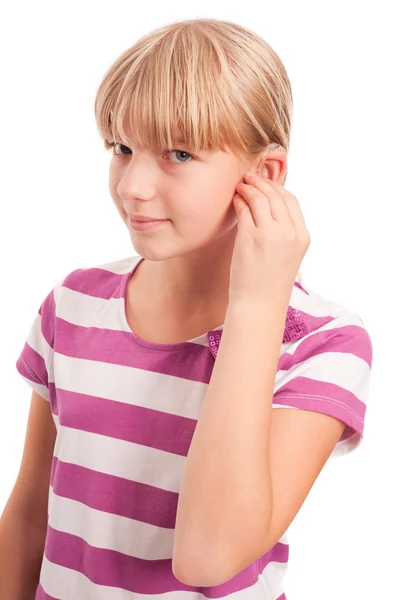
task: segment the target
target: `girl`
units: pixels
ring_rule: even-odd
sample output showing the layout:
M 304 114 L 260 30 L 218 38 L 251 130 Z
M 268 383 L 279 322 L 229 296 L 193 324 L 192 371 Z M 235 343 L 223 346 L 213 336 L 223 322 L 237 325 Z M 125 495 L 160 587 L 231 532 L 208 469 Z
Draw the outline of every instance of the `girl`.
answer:
M 280 58 L 261 37 L 238 24 L 212 19 L 180 21 L 152 31 L 124 52 L 107 72 L 96 94 L 95 113 L 100 134 L 111 155 L 109 191 L 138 255 L 102 265 L 74 270 L 58 281 L 42 303 L 15 366 L 34 391 L 25 450 L 19 477 L 3 516 L 2 545 L 11 539 L 17 513 L 37 534 L 36 549 L 18 575 L 31 585 L 36 573 L 36 599 L 89 600 L 130 600 L 140 595 L 227 596 L 260 600 L 285 600 L 282 580 L 286 571 L 289 550 L 287 530 L 329 457 L 353 451 L 361 442 L 372 366 L 372 342 L 358 315 L 294 280 L 311 240 L 297 198 L 283 187 L 286 177 L 292 113 L 291 86 Z M 17 589 L 17 578 L 8 576 L 6 590 Z M 11 559 L 3 564 L 8 574 L 18 572 Z

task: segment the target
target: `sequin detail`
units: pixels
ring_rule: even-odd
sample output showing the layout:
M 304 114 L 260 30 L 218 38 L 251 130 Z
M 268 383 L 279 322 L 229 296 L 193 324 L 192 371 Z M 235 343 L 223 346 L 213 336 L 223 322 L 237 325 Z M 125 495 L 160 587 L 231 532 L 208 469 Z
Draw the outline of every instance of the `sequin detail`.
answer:
M 299 339 L 309 333 L 309 329 L 305 320 L 301 312 L 291 307 L 288 307 L 286 318 L 283 338 L 281 343 L 287 343 L 294 340 Z M 211 353 L 215 359 L 217 356 L 221 338 L 222 336 L 222 330 L 212 330 L 207 333 L 207 335 L 209 346 Z
M 309 333 L 309 329 L 305 320 L 302 314 L 299 310 L 288 307 L 285 326 L 284 334 L 283 338 L 282 343 L 287 343 L 291 341 L 299 339 Z
M 209 331 L 207 335 L 209 344 L 210 350 L 214 358 L 216 358 L 218 351 L 221 338 L 222 334 L 222 330 L 211 330 L 213 331 Z

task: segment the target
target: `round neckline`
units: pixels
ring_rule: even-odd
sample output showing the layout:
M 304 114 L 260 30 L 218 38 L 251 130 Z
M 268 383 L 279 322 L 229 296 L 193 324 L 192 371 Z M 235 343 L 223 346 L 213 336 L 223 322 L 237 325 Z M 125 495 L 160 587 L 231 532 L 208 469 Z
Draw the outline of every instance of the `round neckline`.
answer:
M 151 350 L 166 352 L 183 351 L 195 348 L 195 347 L 204 345 L 209 346 L 207 336 L 212 331 L 223 330 L 223 324 L 196 337 L 182 342 L 162 344 L 146 340 L 135 333 L 129 325 L 126 315 L 126 308 L 128 285 L 135 272 L 145 259 L 144 257 L 139 257 L 132 269 L 125 276 L 121 288 L 121 295 L 122 301 L 120 305 L 121 318 L 124 326 L 124 332 L 128 337 L 130 339 L 138 345 Z

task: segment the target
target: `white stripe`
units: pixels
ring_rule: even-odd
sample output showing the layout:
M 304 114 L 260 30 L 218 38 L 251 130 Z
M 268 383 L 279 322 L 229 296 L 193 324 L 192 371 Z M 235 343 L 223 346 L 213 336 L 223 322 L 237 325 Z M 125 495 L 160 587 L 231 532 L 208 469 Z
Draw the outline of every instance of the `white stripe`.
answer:
M 125 315 L 124 304 L 125 301 L 123 297 L 119 298 L 115 297 L 107 299 L 88 295 L 65 287 L 62 290 L 62 296 L 61 300 L 58 304 L 56 312 L 57 316 L 68 322 L 78 326 L 87 327 L 100 328 L 117 331 L 130 331 Z M 208 347 L 209 342 L 205 336 L 201 341 L 197 342 Z
M 146 446 L 113 438 L 109 436 L 92 433 L 77 429 L 60 426 L 59 433 L 57 441 L 61 439 L 61 443 L 55 445 L 54 454 L 59 460 L 100 472 L 156 487 L 168 491 L 179 493 L 186 457 Z
M 303 361 L 299 362 L 288 369 L 280 370 L 276 375 L 276 383 L 274 389 L 274 394 L 282 387 L 297 377 L 306 377 L 324 383 L 331 383 L 343 388 L 352 393 L 366 406 L 369 400 L 370 378 L 370 368 L 365 360 L 353 354 L 342 352 L 323 352 L 323 353 L 312 356 Z M 303 395 L 303 389 L 299 392 Z
M 144 407 L 176 415 L 181 415 L 192 418 L 198 417 L 208 384 L 170 375 L 152 372 L 143 369 L 92 360 L 77 358 L 55 353 L 54 362 L 56 369 L 56 384 L 58 388 L 116 401 L 135 406 Z
M 173 555 L 174 529 L 163 528 L 147 523 L 89 507 L 81 502 L 55 495 L 50 484 L 48 507 L 49 515 L 48 523 L 53 528 L 82 538 L 89 544 L 95 547 L 121 552 L 126 555 L 148 560 L 158 560 L 169 559 Z

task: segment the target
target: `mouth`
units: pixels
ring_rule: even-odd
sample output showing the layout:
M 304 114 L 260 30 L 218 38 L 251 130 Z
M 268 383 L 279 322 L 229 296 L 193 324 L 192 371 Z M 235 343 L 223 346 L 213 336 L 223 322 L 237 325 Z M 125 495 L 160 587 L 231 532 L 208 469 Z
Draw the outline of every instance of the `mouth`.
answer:
M 136 231 L 146 231 L 144 230 L 155 228 L 169 221 L 168 219 L 160 220 L 143 220 L 145 221 L 136 220 L 131 217 L 129 217 L 129 221 L 132 229 Z
M 129 217 L 133 220 L 139 222 L 145 222 L 160 221 L 164 221 L 168 219 L 165 219 L 157 218 L 145 216 L 134 214 L 133 214 Z

